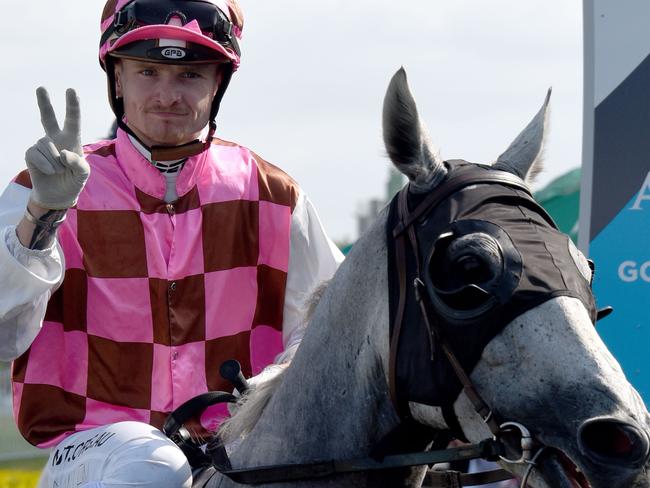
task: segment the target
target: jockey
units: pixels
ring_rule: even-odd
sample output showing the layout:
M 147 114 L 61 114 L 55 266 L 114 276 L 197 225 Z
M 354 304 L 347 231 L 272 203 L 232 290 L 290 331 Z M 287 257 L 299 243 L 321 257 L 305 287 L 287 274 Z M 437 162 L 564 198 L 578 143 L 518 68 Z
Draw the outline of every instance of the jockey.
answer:
M 326 235 L 311 202 L 292 178 L 245 147 L 215 138 L 219 104 L 239 63 L 243 17 L 237 0 L 108 0 L 101 19 L 100 63 L 107 76 L 110 103 L 118 122 L 117 138 L 81 147 L 79 128 L 79 103 L 74 90 L 68 90 L 65 123 L 60 128 L 44 87 L 36 90 L 45 136 L 26 152 L 27 170 L 18 175 L 0 197 L 0 280 L 7 285 L 0 299 L 0 360 L 13 360 L 14 418 L 23 437 L 36 446 L 53 449 L 39 486 L 46 487 L 191 486 L 191 469 L 181 450 L 158 430 L 169 413 L 189 399 L 206 391 L 232 389 L 218 374 L 221 361 L 237 358 L 247 376 L 260 374 L 265 368 L 290 361 L 303 335 L 303 306 L 312 289 L 332 276 L 343 257 Z M 227 412 L 220 406 L 208 409 L 192 428 L 200 434 L 213 431 Z

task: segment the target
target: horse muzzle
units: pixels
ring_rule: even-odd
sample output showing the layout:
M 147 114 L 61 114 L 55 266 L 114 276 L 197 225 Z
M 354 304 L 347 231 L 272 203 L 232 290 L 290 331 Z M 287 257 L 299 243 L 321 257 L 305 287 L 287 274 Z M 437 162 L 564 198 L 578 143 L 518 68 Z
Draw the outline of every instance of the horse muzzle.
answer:
M 603 488 L 646 487 L 647 477 L 645 473 L 650 456 L 650 441 L 646 432 L 638 425 L 611 417 L 597 417 L 585 421 L 578 427 L 577 444 L 577 452 L 572 449 L 565 449 L 559 446 L 546 445 L 539 449 L 534 469 L 550 487 L 569 488 Z

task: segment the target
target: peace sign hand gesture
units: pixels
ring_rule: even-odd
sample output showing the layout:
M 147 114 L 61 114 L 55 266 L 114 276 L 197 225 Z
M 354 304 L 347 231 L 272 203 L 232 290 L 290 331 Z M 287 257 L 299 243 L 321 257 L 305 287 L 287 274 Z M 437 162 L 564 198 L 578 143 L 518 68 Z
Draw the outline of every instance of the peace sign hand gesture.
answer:
M 80 113 L 79 100 L 74 89 L 66 90 L 66 114 L 63 129 L 59 127 L 47 90 L 40 86 L 36 93 L 42 122 L 46 136 L 27 150 L 25 158 L 33 186 L 30 200 L 38 206 L 49 209 L 66 209 L 75 205 L 79 194 L 83 188 L 90 173 L 90 168 L 83 155 L 80 134 Z

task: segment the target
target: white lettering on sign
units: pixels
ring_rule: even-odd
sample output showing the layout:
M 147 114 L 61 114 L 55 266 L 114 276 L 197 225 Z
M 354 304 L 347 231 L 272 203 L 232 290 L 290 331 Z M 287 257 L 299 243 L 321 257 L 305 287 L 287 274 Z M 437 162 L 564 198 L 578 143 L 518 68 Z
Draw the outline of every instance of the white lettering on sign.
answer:
M 169 47 L 162 50 L 161 53 L 164 57 L 171 59 L 181 59 L 185 57 L 186 56 L 186 52 L 182 49 L 177 47 Z
M 646 200 L 650 200 L 650 171 L 645 179 L 645 180 L 640 189 L 634 204 L 630 209 L 633 210 L 642 210 L 641 206 L 641 202 Z
M 618 275 L 621 280 L 625 282 L 635 282 L 640 279 L 646 282 L 650 283 L 650 260 L 640 264 L 634 261 L 623 261 L 618 268 Z

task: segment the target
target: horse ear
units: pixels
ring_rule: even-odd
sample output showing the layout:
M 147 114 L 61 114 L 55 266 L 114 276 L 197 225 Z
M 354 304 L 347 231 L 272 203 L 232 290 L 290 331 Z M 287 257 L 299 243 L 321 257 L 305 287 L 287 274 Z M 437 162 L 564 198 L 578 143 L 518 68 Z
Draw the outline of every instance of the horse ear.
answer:
M 504 170 L 514 174 L 529 182 L 533 181 L 536 175 L 540 173 L 543 167 L 543 151 L 545 130 L 547 122 L 548 108 L 551 92 L 549 87 L 543 106 L 523 131 L 517 137 L 511 144 L 506 151 L 499 156 L 493 168 Z
M 447 171 L 444 165 L 437 155 L 426 133 L 420 122 L 416 104 L 409 88 L 405 71 L 402 67 L 391 79 L 384 101 L 383 112 L 383 138 L 389 157 L 398 169 L 410 179 L 412 191 L 424 192 L 429 190 L 443 179 Z

